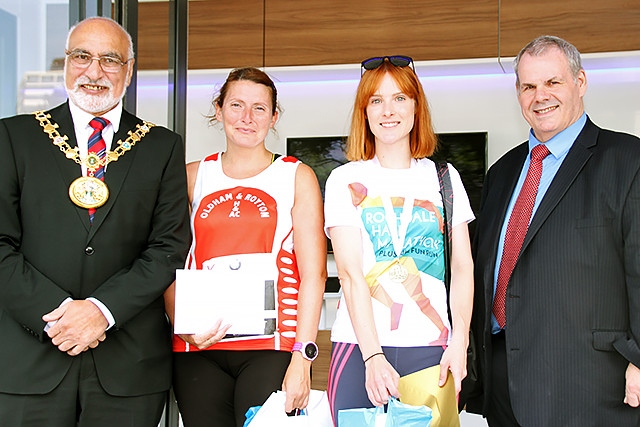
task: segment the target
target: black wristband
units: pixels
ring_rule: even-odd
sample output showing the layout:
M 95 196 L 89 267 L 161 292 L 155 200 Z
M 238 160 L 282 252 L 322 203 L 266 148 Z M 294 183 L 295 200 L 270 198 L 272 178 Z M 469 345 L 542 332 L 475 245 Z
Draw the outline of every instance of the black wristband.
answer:
M 373 358 L 374 357 L 378 355 L 384 355 L 384 353 L 382 352 L 378 352 L 376 353 L 375 353 L 371 355 L 364 360 L 365 365 L 366 363 L 366 362 Z

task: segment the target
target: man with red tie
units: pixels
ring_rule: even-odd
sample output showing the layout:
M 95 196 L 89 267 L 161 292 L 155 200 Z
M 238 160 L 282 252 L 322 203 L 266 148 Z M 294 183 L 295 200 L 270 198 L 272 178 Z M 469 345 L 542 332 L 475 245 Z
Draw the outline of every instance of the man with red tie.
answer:
M 132 76 L 134 59 L 131 38 L 119 24 L 108 18 L 88 18 L 71 29 L 66 43 L 65 80 L 69 101 L 49 111 L 0 119 L 0 334 L 2 341 L 0 356 L 0 427 L 40 426 L 55 427 L 110 427 L 122 425 L 157 427 L 171 380 L 170 329 L 164 314 L 162 294 L 173 281 L 175 270 L 183 265 L 189 243 L 188 206 L 183 144 L 179 135 L 135 117 L 123 109 L 122 99 Z
M 543 36 L 531 41 L 515 59 L 516 89 L 523 116 L 531 127 L 529 140 L 509 151 L 490 168 L 486 177 L 473 247 L 475 266 L 475 296 L 472 326 L 478 350 L 480 380 L 475 391 L 463 386 L 463 399 L 468 411 L 484 414 L 490 426 L 640 426 L 640 161 L 640 140 L 633 136 L 603 129 L 595 125 L 584 112 L 583 98 L 588 87 L 579 52 L 573 45 L 557 37 Z

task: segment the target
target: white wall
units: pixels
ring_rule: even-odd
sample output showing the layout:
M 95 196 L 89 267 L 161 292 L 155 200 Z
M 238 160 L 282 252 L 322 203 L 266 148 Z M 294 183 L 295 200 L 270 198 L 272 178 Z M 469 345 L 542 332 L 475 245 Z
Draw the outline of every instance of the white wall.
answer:
M 509 149 L 527 138 L 529 127 L 521 116 L 515 93 L 515 76 L 511 70 L 511 59 L 500 64 L 496 59 L 421 63 L 417 64 L 417 71 L 425 88 L 437 132 L 489 131 L 488 162 L 492 163 Z M 286 138 L 296 136 L 347 135 L 350 113 L 360 74 L 359 65 L 344 66 L 283 68 L 265 70 L 275 79 L 283 112 L 277 127 L 277 137 L 271 135 L 267 142 L 270 149 L 281 153 L 285 152 Z M 601 126 L 640 135 L 640 52 L 583 56 L 589 87 L 585 100 L 586 111 L 595 123 Z M 200 159 L 211 152 L 224 149 L 224 136 L 219 126 L 210 128 L 204 115 L 208 114 L 213 94 L 225 80 L 229 70 L 190 71 L 187 99 L 187 161 Z M 159 124 L 167 124 L 167 74 L 160 72 L 140 72 L 138 83 L 138 112 L 141 117 Z M 462 411 L 461 427 L 486 427 L 486 421 L 482 417 Z M 321 326 L 329 328 L 335 314 L 325 309 Z M 327 306 L 336 303 L 330 297 Z M 330 261 L 329 270 L 334 267 Z
M 417 72 L 424 86 L 431 108 L 437 132 L 489 131 L 488 162 L 492 163 L 508 150 L 527 138 L 529 128 L 521 115 L 515 95 L 515 76 L 511 70 L 511 58 L 501 64 L 496 60 L 482 60 L 427 62 L 417 64 Z M 271 135 L 267 142 L 270 149 L 284 154 L 287 137 L 344 135 L 348 133 L 350 113 L 360 73 L 358 65 L 266 69 L 276 82 L 283 113 L 277 127 L 277 136 Z M 583 56 L 589 87 L 585 100 L 586 111 L 595 123 L 601 126 L 640 135 L 640 52 L 632 52 Z M 224 136 L 219 126 L 210 128 L 204 115 L 209 114 L 210 104 L 214 93 L 224 81 L 230 70 L 190 71 L 187 99 L 187 161 L 199 160 L 211 152 L 224 149 Z M 138 112 L 141 117 L 159 124 L 167 124 L 167 75 L 163 72 L 140 72 L 138 83 Z M 483 418 L 462 411 L 460 424 L 464 427 L 482 427 L 487 425 Z M 331 324 L 330 313 L 324 309 L 323 315 L 326 322 Z
M 522 117 L 515 95 L 515 76 L 511 70 L 511 58 L 500 63 L 497 59 L 425 62 L 418 63 L 416 68 L 423 84 L 430 104 L 437 132 L 487 131 L 489 136 L 488 159 L 490 165 L 509 149 L 526 139 L 529 127 Z M 347 135 L 353 99 L 360 75 L 359 65 L 271 68 L 265 69 L 276 81 L 279 101 L 284 111 L 277 126 L 277 135 L 270 135 L 266 144 L 274 151 L 285 153 L 286 137 Z M 640 135 L 640 51 L 618 53 L 583 55 L 589 87 L 585 100 L 586 111 L 594 122 L 600 126 Z M 224 150 L 224 137 L 220 127 L 210 127 L 204 115 L 208 114 L 213 95 L 226 78 L 229 70 L 199 70 L 189 72 L 187 103 L 187 161 L 197 160 L 214 151 Z M 138 112 L 141 117 L 159 124 L 167 124 L 167 77 L 165 72 L 139 72 Z

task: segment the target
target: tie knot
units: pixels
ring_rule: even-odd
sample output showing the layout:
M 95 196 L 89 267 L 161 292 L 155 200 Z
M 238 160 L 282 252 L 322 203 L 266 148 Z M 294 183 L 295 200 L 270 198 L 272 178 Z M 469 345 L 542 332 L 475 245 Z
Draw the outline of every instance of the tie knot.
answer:
M 543 160 L 546 156 L 550 154 L 550 152 L 545 144 L 539 144 L 532 149 L 531 155 L 531 159 L 534 160 L 539 161 Z
M 94 117 L 89 123 L 91 127 L 95 130 L 97 130 L 101 131 L 109 124 L 108 120 L 101 117 Z

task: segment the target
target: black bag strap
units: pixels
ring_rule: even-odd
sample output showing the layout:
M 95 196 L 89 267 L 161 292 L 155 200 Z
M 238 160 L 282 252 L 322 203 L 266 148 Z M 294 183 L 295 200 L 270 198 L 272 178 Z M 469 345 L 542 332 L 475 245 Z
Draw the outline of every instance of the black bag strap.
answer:
M 444 211 L 444 229 L 445 261 L 446 266 L 445 277 L 445 285 L 447 288 L 447 293 L 449 290 L 451 277 L 450 264 L 452 237 L 452 222 L 453 200 L 453 191 L 448 166 L 447 162 L 436 162 L 441 196 L 442 196 Z
M 450 292 L 451 268 L 450 260 L 451 258 L 452 236 L 453 191 L 448 166 L 446 162 L 436 162 L 437 169 L 444 210 L 444 221 L 445 269 L 445 283 L 448 306 L 449 307 Z M 463 390 L 468 390 L 477 388 L 476 382 L 479 383 L 477 352 L 472 330 L 469 330 L 469 344 L 467 351 L 467 376 L 463 381 Z M 463 409 L 467 399 L 464 398 L 459 401 L 459 412 Z M 450 308 L 448 312 L 450 323 L 452 321 Z
M 445 285 L 447 297 L 447 301 L 449 301 L 451 274 L 451 265 L 452 227 L 453 199 L 453 192 L 448 165 L 446 161 L 438 161 L 436 164 L 437 172 L 443 204 L 444 216 L 444 245 L 445 267 Z M 449 317 L 451 322 L 451 314 L 449 310 Z

